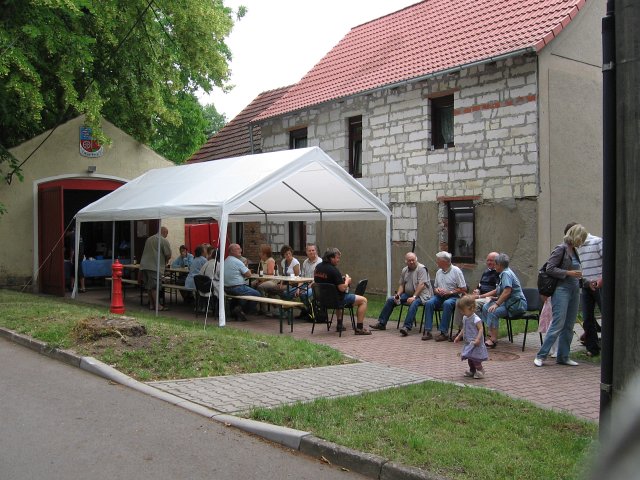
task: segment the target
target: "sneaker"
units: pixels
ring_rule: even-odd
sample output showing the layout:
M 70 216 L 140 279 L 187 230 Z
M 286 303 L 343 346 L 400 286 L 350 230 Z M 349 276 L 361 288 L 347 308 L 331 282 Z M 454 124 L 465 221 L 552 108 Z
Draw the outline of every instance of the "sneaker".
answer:
M 543 359 L 538 357 L 537 356 L 534 360 L 534 365 L 538 367 L 542 367 L 543 365 Z
M 421 340 L 425 341 L 433 339 L 433 334 L 432 336 L 431 332 L 425 332 L 422 336 Z
M 557 351 L 553 351 L 550 353 L 550 357 L 553 358 L 557 358 Z
M 485 375 L 484 371 L 480 370 L 478 370 L 474 373 L 473 378 L 476 379 L 482 379 L 486 376 Z
M 473 372 L 469 370 L 468 370 L 464 372 L 464 376 L 467 377 L 474 377 L 475 372 Z
M 562 362 L 556 362 L 561 365 L 573 366 L 577 366 L 579 365 L 578 362 L 575 361 L 571 359 L 567 359 L 566 361 Z
M 361 329 L 356 329 L 354 332 L 355 335 L 371 335 L 372 333 L 371 331 L 363 328 Z
M 435 337 L 435 341 L 437 342 L 448 341 L 448 337 L 445 333 L 441 332 L 440 333 L 439 335 Z
M 386 325 L 383 324 L 379 322 L 378 323 L 370 325 L 368 326 L 372 329 L 377 330 L 386 330 Z
M 401 327 L 403 328 L 400 328 L 400 332 L 401 336 L 405 337 L 409 335 L 408 334 L 409 330 L 405 327 Z

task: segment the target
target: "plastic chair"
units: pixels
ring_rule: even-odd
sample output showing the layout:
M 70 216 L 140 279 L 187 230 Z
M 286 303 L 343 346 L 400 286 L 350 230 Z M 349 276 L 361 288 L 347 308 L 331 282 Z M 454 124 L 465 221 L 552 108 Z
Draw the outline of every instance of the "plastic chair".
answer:
M 312 302 L 314 310 L 312 332 L 313 335 L 316 323 L 323 323 L 326 321 L 328 331 L 330 328 L 336 311 L 348 310 L 349 312 L 353 329 L 355 330 L 356 326 L 353 305 L 343 305 L 338 296 L 338 291 L 335 285 L 323 283 L 315 283 L 313 286 L 313 300 Z M 328 316 L 329 310 L 332 310 L 331 317 Z M 339 329 L 340 338 L 343 330 Z
M 525 326 L 524 337 L 522 347 L 523 352 L 525 348 L 529 320 L 539 322 L 540 312 L 542 308 L 542 302 L 537 288 L 524 288 L 523 292 L 527 302 L 527 309 L 525 313 L 516 317 L 512 318 L 509 316 L 505 317 L 509 341 L 513 344 L 513 339 L 512 322 L 516 320 L 525 320 Z M 542 333 L 539 333 L 541 346 L 543 342 Z

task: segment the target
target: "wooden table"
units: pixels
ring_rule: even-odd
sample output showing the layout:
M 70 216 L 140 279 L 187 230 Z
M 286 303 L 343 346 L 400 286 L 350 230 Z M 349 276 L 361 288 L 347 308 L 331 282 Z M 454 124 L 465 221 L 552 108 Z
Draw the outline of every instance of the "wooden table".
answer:
M 278 282 L 282 282 L 290 284 L 295 283 L 312 283 L 314 279 L 309 277 L 288 276 L 272 275 L 266 275 L 260 276 L 257 274 L 252 274 L 250 278 L 253 280 L 272 280 Z

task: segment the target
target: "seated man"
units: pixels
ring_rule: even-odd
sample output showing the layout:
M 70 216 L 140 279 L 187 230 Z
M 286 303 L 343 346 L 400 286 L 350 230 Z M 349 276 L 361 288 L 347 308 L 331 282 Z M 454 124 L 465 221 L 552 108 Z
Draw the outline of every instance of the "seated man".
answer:
M 484 344 L 490 348 L 495 348 L 497 341 L 499 322 L 499 318 L 509 316 L 513 318 L 524 313 L 527 308 L 527 303 L 520 283 L 516 275 L 509 267 L 510 260 L 507 254 L 501 253 L 496 257 L 496 270 L 499 275 L 499 281 L 495 293 L 499 297 L 493 297 L 492 301 L 483 306 L 481 318 L 489 328 L 489 334 Z
M 248 286 L 244 280 L 251 277 L 251 272 L 241 259 L 242 249 L 239 244 L 234 244 L 229 245 L 229 255 L 224 261 L 224 285 L 225 293 L 238 296 L 262 296 L 260 292 Z M 242 321 L 246 321 L 246 317 L 243 311 L 243 306 L 246 310 L 248 302 L 242 300 L 239 305 L 234 306 L 232 313 L 236 320 Z
M 437 341 L 444 341 L 448 340 L 448 328 L 450 319 L 455 308 L 456 303 L 461 294 L 466 292 L 466 283 L 461 270 L 457 267 L 451 264 L 451 253 L 444 251 L 436 253 L 436 262 L 439 268 L 436 274 L 435 281 L 434 296 L 426 302 L 425 313 L 426 318 L 424 332 L 421 340 L 430 340 L 434 338 L 431 332 L 433 324 L 433 316 L 436 308 L 442 308 L 442 314 L 440 326 L 440 334 L 434 339 Z
M 405 254 L 405 261 L 406 265 L 402 270 L 397 291 L 395 296 L 388 297 L 378 319 L 378 323 L 370 326 L 374 330 L 385 330 L 388 321 L 396 305 L 404 304 L 409 306 L 403 327 L 399 330 L 402 336 L 407 336 L 414 323 L 417 310 L 419 306 L 427 302 L 433 294 L 430 277 L 426 267 L 418 262 L 417 256 L 412 252 Z
M 476 314 L 481 317 L 482 307 L 491 300 L 491 297 L 495 295 L 496 286 L 498 281 L 499 275 L 495 268 L 495 259 L 499 254 L 496 252 L 492 252 L 487 255 L 486 262 L 487 269 L 483 272 L 477 288 L 470 294 L 476 299 Z M 453 321 L 453 325 L 459 334 L 462 327 L 462 313 L 456 303 L 456 308 L 454 312 Z M 452 337 L 449 341 L 453 341 Z M 457 333 L 452 336 L 457 336 Z
M 348 275 L 342 276 L 336 265 L 340 262 L 341 252 L 336 248 L 329 248 L 325 252 L 322 258 L 323 262 L 316 266 L 314 273 L 314 282 L 333 284 L 338 291 L 338 297 L 344 306 L 351 304 L 357 307 L 356 335 L 370 335 L 371 331 L 364 328 L 363 323 L 367 308 L 367 299 L 362 296 L 346 293 L 351 283 L 351 277 Z M 343 329 L 343 310 L 337 311 L 337 330 Z

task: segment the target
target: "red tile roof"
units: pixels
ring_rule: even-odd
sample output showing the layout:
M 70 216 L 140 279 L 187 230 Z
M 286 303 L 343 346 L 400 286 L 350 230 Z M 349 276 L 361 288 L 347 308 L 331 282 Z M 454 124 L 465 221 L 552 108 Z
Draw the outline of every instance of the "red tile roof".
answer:
M 193 163 L 232 157 L 251 153 L 250 131 L 249 129 L 250 121 L 284 95 L 291 86 L 287 86 L 261 93 L 235 117 L 213 136 L 195 153 L 186 162 Z M 259 153 L 261 144 L 261 128 L 256 125 L 253 129 L 253 137 L 254 153 Z
M 261 120 L 400 82 L 422 77 L 480 61 L 525 50 L 539 51 L 554 38 L 576 15 L 587 0 L 427 0 L 353 28 L 335 47 L 277 102 L 257 116 L 254 120 Z

